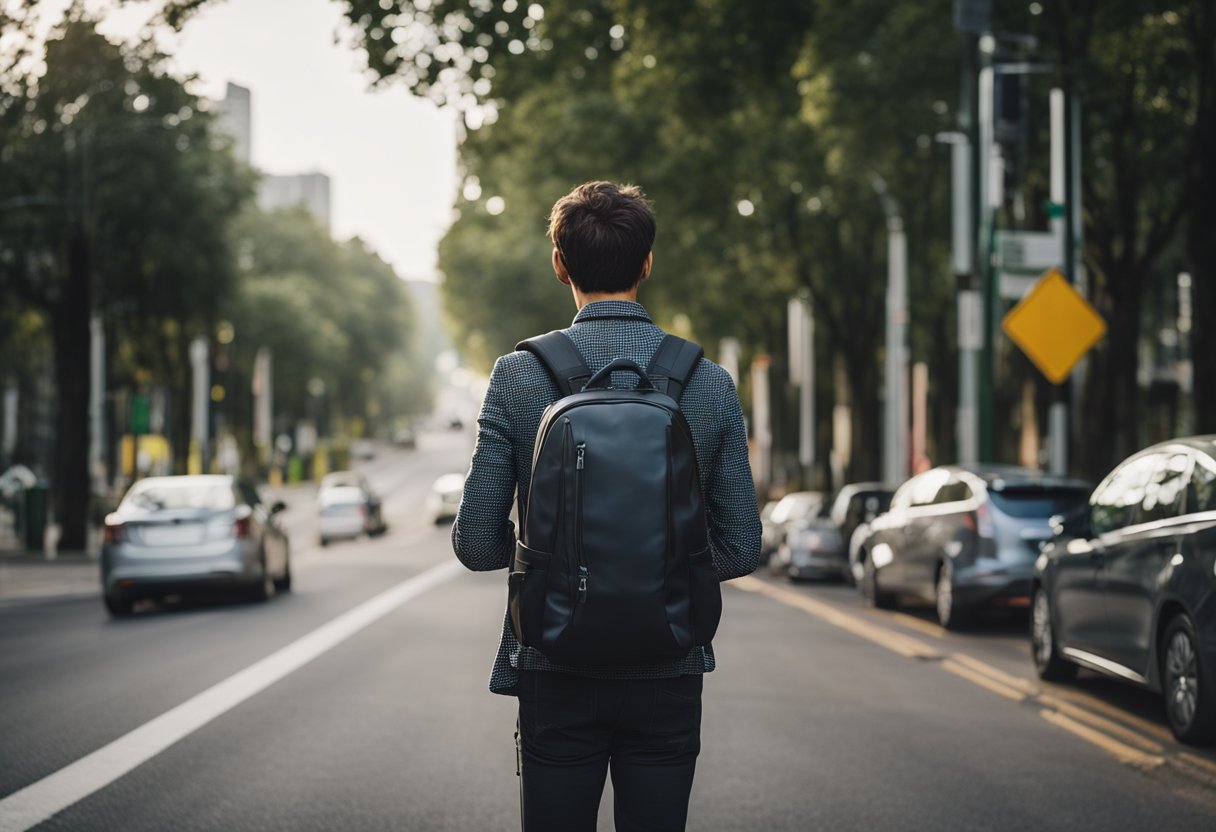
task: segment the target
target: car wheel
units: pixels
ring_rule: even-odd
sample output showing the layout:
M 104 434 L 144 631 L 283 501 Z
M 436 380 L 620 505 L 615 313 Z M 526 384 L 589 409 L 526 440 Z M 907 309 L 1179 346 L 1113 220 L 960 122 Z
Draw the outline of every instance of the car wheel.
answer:
M 276 590 L 280 592 L 290 592 L 292 588 L 292 573 L 291 568 L 290 555 L 287 554 L 283 573 L 281 577 L 275 581 Z
M 1045 588 L 1038 586 L 1034 592 L 1031 613 L 1031 633 L 1032 655 L 1038 676 L 1047 681 L 1068 681 L 1075 677 L 1079 667 L 1060 656 L 1054 630 L 1050 598 Z
M 265 602 L 274 596 L 276 592 L 277 583 L 267 565 L 265 554 L 263 553 L 260 564 L 261 568 L 260 579 L 253 592 L 253 600 L 260 602 Z
M 895 598 L 893 594 L 882 591 L 879 586 L 878 572 L 869 553 L 865 553 L 863 564 L 863 578 L 862 585 L 863 593 L 869 602 L 878 609 L 892 609 L 895 605 Z
M 1208 744 L 1216 740 L 1216 693 L 1208 683 L 1211 675 L 1202 665 L 1194 624 L 1186 614 L 1179 614 L 1173 618 L 1167 626 L 1162 642 L 1161 677 L 1167 718 L 1172 732 L 1182 742 L 1197 745 Z
M 130 616 L 133 612 L 134 605 L 134 601 L 130 599 L 118 597 L 106 594 L 104 597 L 105 606 L 108 612 L 112 617 L 119 618 Z
M 935 608 L 939 624 L 945 629 L 958 630 L 965 626 L 966 622 L 965 612 L 959 608 L 954 591 L 953 580 L 953 562 L 947 559 L 939 566 L 935 588 Z

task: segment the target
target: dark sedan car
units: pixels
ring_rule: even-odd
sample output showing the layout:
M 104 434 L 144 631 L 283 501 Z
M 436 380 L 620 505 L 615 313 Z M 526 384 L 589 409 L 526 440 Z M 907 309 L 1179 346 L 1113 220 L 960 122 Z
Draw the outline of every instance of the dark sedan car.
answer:
M 854 483 L 843 487 L 825 503 L 825 508 L 820 514 L 792 526 L 786 535 L 786 539 L 771 562 L 772 571 L 794 579 L 852 578 L 848 556 L 848 545 L 852 535 L 859 525 L 870 522 L 888 509 L 893 491 L 878 483 Z
M 987 465 L 983 466 L 945 466 L 929 470 L 903 483 L 892 499 L 890 510 L 873 521 L 860 554 L 863 568 L 862 590 L 877 607 L 893 607 L 899 595 L 912 595 L 934 603 L 940 625 L 953 629 L 965 626 L 970 614 L 985 607 L 1029 607 L 1033 568 L 1042 542 L 1052 537 L 1049 518 L 1084 505 L 1091 488 L 1086 483 L 1043 474 L 1033 469 Z
M 1040 677 L 1051 680 L 1070 679 L 1080 665 L 1163 693 L 1169 726 L 1181 741 L 1198 744 L 1216 742 L 1216 435 L 1172 441 L 1151 447 L 1122 462 L 1097 488 L 1086 506 L 1071 515 L 1052 519 L 1057 536 L 1044 550 L 1036 566 L 1032 615 L 1032 651 Z
M 277 515 L 286 507 L 279 501 L 267 507 L 250 483 L 228 475 L 148 477 L 133 484 L 114 513 L 106 516 L 101 571 L 105 605 L 113 616 L 129 615 L 137 600 L 201 590 L 228 588 L 244 591 L 261 601 L 291 588 L 291 568 L 288 538 L 279 525 Z

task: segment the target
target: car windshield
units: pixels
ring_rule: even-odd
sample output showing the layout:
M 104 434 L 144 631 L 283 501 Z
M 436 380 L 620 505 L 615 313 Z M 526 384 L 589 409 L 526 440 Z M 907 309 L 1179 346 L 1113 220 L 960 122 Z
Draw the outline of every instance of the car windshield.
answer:
M 774 509 L 770 517 L 771 522 L 781 524 L 811 516 L 822 505 L 822 496 L 817 493 L 798 493 L 787 495 L 780 500 Z
M 158 511 L 190 509 L 206 509 L 221 510 L 234 508 L 235 500 L 231 486 L 224 482 L 184 479 L 180 481 L 161 480 L 140 482 L 134 485 L 122 503 L 122 507 L 131 507 L 153 512 Z
M 335 472 L 325 476 L 322 481 L 321 488 L 346 487 L 361 487 L 360 476 L 352 472 Z
M 1053 488 L 1012 486 L 999 491 L 989 490 L 989 496 L 995 507 L 1008 516 L 1024 519 L 1029 518 L 1047 519 L 1054 515 L 1067 513 L 1086 503 L 1089 496 L 1088 490 L 1065 487 Z
M 355 487 L 339 486 L 323 488 L 319 494 L 319 501 L 324 505 L 353 504 L 359 504 L 363 502 L 363 494 L 361 490 Z

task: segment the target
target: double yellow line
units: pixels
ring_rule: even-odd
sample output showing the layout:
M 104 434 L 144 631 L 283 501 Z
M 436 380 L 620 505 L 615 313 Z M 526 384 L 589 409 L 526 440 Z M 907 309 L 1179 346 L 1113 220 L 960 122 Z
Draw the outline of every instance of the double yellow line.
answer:
M 1016 676 L 965 654 L 939 650 L 919 639 L 843 610 L 798 591 L 752 577 L 746 577 L 730 582 L 731 586 L 770 598 L 785 605 L 801 610 L 819 619 L 905 657 L 936 661 L 943 670 L 1012 702 L 1035 708 L 1044 720 L 1102 749 L 1122 763 L 1146 770 L 1156 769 L 1169 762 L 1207 785 L 1216 785 L 1216 763 L 1188 752 L 1168 750 L 1164 742 L 1172 742 L 1172 735 L 1163 727 L 1126 713 L 1084 693 L 1054 686 L 1049 690 L 1034 681 Z M 934 624 L 899 613 L 891 613 L 892 617 L 900 623 L 927 635 L 942 639 L 946 634 Z

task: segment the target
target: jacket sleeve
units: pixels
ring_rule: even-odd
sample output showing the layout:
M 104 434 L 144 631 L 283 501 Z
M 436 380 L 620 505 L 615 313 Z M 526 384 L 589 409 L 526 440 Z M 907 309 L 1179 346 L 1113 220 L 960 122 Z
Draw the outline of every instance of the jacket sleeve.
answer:
M 721 439 L 711 465 L 706 492 L 706 506 L 712 559 L 720 580 L 724 581 L 750 574 L 759 566 L 761 539 L 761 526 L 750 465 L 745 424 L 739 398 L 732 382 L 726 379 L 718 405 L 720 419 Z
M 452 535 L 453 548 L 458 559 L 472 571 L 489 571 L 509 567 L 514 550 L 516 530 L 509 518 L 516 489 L 516 467 L 510 437 L 510 422 L 503 396 L 505 372 L 503 368 L 504 358 L 499 358 L 492 373 L 479 417 L 477 439 Z

